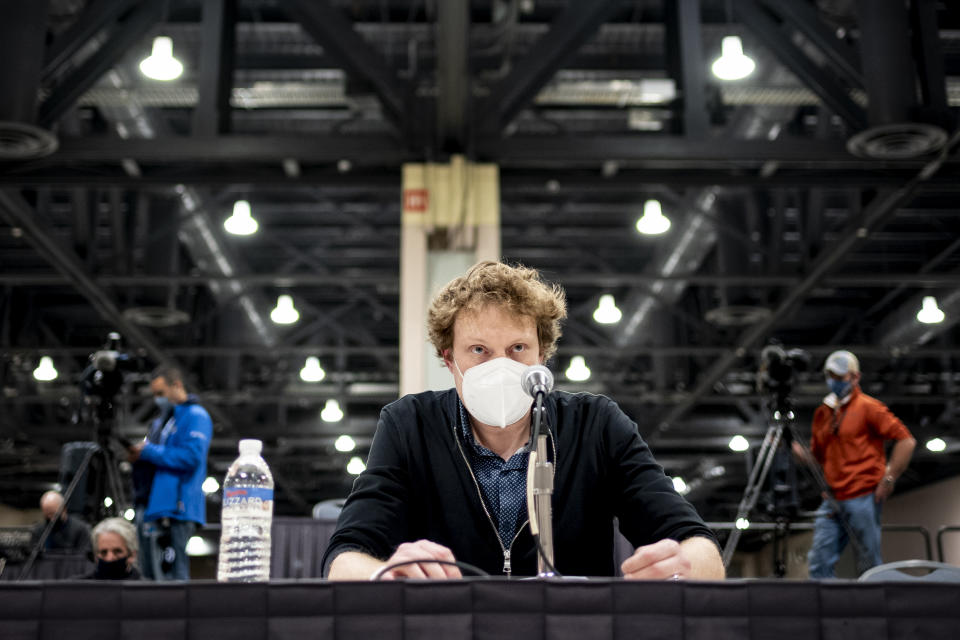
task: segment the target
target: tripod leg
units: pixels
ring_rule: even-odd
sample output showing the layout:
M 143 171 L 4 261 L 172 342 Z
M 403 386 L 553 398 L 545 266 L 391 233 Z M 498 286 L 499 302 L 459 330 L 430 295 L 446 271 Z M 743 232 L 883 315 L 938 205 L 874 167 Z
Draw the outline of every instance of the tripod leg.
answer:
M 28 576 L 40 552 L 53 529 L 55 523 L 60 518 L 68 503 L 80 480 L 85 477 L 85 473 L 98 447 L 89 449 L 75 472 L 75 474 L 67 489 L 63 494 L 63 501 L 53 518 L 47 525 L 41 535 L 37 543 L 32 550 L 28 559 L 21 570 L 18 580 L 23 580 Z
M 775 453 L 782 438 L 782 424 L 778 422 L 770 425 L 765 436 L 753 468 L 753 472 L 749 480 L 738 508 L 736 521 L 738 525 L 748 516 L 755 506 L 767 475 L 771 467 Z M 743 531 L 738 527 L 733 529 L 727 539 L 722 556 L 724 566 L 728 567 Z
M 117 516 L 122 516 L 125 508 L 129 506 L 129 500 L 124 486 L 121 480 L 118 464 L 112 453 L 105 449 L 102 449 L 107 479 L 107 489 L 114 500 L 112 507 Z

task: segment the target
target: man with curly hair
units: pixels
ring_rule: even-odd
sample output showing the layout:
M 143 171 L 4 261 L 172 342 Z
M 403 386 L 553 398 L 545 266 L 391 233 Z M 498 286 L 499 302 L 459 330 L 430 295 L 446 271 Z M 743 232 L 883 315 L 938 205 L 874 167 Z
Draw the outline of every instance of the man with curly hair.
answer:
M 544 283 L 536 270 L 489 261 L 480 263 L 446 285 L 433 299 L 428 314 L 429 336 L 439 358 L 454 377 L 455 389 L 410 394 L 383 408 L 364 473 L 357 478 L 324 557 L 324 571 L 332 579 L 455 578 L 461 575 L 454 560 L 470 563 L 493 575 L 536 575 L 537 553 L 528 525 L 525 487 L 532 403 L 521 388 L 520 376 L 528 366 L 546 362 L 555 351 L 567 305 L 561 287 Z M 554 542 L 556 570 L 567 575 L 614 576 L 613 519 L 637 550 L 619 568 L 629 579 L 722 579 L 724 571 L 714 535 L 657 464 L 634 423 L 609 399 L 598 394 L 553 392 L 545 399 L 548 433 L 547 455 L 554 465 Z

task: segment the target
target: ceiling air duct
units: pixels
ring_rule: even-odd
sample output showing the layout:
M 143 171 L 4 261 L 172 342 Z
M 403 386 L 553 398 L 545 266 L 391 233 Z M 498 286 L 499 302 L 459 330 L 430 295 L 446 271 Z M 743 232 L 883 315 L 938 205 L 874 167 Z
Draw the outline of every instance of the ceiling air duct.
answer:
M 887 160 L 914 158 L 938 151 L 946 141 L 948 135 L 940 126 L 917 121 L 919 102 L 917 92 L 917 81 L 911 49 L 908 11 L 903 0 L 859 0 L 857 7 L 860 26 L 860 49 L 865 87 L 868 95 L 868 116 L 869 128 L 852 136 L 847 143 L 848 150 L 857 156 Z
M 41 73 L 46 33 L 46 3 L 33 0 L 14 0 L 4 3 L 3 20 L 0 24 L 0 59 L 6 61 L 0 68 L 0 160 L 23 160 L 41 157 L 53 153 L 58 147 L 57 138 L 49 132 L 35 125 L 36 105 Z

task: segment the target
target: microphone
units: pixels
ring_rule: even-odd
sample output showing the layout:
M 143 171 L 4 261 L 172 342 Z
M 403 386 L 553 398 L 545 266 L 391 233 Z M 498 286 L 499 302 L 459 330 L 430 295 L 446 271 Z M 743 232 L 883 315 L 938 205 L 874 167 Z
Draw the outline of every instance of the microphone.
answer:
M 537 394 L 547 394 L 551 392 L 553 387 L 554 381 L 553 375 L 547 367 L 541 364 L 537 364 L 528 367 L 521 375 L 521 385 L 524 392 L 531 397 L 536 398 Z

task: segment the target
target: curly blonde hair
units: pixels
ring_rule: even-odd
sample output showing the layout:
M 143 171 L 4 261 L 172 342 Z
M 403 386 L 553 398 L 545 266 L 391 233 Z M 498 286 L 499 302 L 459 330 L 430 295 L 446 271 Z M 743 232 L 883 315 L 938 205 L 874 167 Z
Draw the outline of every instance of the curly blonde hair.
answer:
M 566 318 L 566 304 L 564 292 L 560 285 L 543 283 L 537 270 L 520 265 L 514 266 L 492 261 L 483 261 L 473 266 L 463 275 L 449 282 L 434 298 L 429 308 L 427 325 L 429 338 L 440 359 L 453 343 L 453 327 L 459 312 L 465 309 L 477 311 L 489 304 L 495 304 L 512 313 L 533 318 L 536 325 L 540 352 L 545 361 L 556 352 L 556 344 L 561 334 L 561 321 Z

